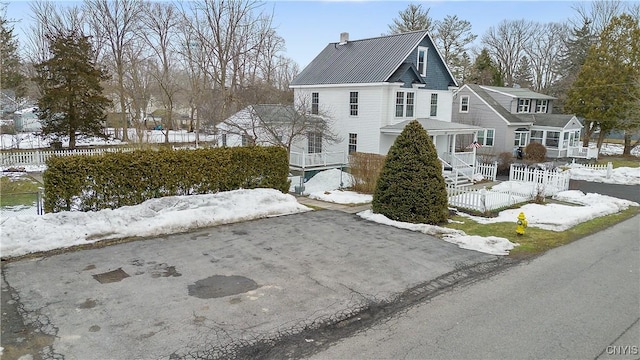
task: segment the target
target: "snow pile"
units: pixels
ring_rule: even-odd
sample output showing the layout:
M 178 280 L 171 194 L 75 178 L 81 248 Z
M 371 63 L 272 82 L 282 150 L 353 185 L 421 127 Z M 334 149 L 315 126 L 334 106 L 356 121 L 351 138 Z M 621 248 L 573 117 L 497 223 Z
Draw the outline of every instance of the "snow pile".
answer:
M 612 169 L 611 176 L 607 178 L 607 169 L 596 169 L 590 168 L 581 164 L 570 164 L 568 170 L 570 174 L 570 178 L 574 180 L 581 180 L 593 182 L 597 182 L 615 184 L 636 185 L 640 185 L 640 167 L 636 168 L 626 167 L 620 167 Z
M 428 235 L 437 236 L 448 242 L 458 245 L 460 248 L 472 250 L 495 255 L 508 255 L 510 250 L 514 248 L 517 244 L 511 243 L 508 239 L 492 236 L 488 237 L 474 236 L 470 236 L 460 230 L 452 229 L 426 224 L 415 224 L 396 221 L 392 220 L 381 214 L 373 213 L 370 209 L 356 214 L 364 219 L 378 223 L 392 226 L 413 231 L 421 232 Z
M 510 209 L 500 212 L 498 216 L 493 218 L 489 218 L 479 217 L 461 213 L 459 215 L 470 218 L 478 223 L 483 224 L 506 222 L 516 223 L 519 212 L 524 212 L 528 222 L 528 226 L 554 231 L 564 231 L 578 224 L 591 220 L 595 218 L 612 214 L 628 209 L 631 206 L 639 206 L 638 203 L 597 194 L 585 194 L 578 190 L 562 191 L 554 196 L 555 200 L 570 202 L 576 204 L 576 206 L 552 203 L 543 205 L 539 204 L 527 204 L 518 209 Z
M 155 236 L 178 233 L 199 228 L 260 218 L 298 213 L 311 210 L 296 201 L 295 197 L 272 189 L 254 189 L 252 190 L 240 190 L 204 195 L 164 197 L 150 200 L 138 205 L 92 212 L 63 212 L 40 215 L 21 215 L 9 218 L 2 225 L 2 241 L 0 245 L 0 253 L 2 257 L 13 257 L 35 252 L 68 247 L 75 245 L 92 243 L 100 240 Z
M 309 198 L 323 201 L 336 203 L 341 204 L 366 204 L 372 202 L 372 195 L 366 194 L 362 194 L 355 192 L 351 191 L 333 190 L 328 191 L 309 193 Z

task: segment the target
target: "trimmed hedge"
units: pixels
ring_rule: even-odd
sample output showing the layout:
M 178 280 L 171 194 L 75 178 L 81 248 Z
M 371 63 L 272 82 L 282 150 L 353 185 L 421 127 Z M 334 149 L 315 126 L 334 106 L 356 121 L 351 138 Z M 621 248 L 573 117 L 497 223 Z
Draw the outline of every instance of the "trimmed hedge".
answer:
M 289 189 L 289 181 L 287 177 L 289 172 L 288 157 L 286 150 L 280 147 L 234 147 L 190 150 L 140 150 L 128 153 L 109 153 L 93 156 L 78 155 L 52 158 L 47 162 L 47 169 L 43 175 L 45 192 L 44 209 L 46 213 L 72 210 L 87 211 L 95 211 L 108 208 L 113 209 L 124 206 L 137 205 L 147 200 L 166 196 L 208 194 L 238 189 L 265 188 L 273 188 L 286 193 Z

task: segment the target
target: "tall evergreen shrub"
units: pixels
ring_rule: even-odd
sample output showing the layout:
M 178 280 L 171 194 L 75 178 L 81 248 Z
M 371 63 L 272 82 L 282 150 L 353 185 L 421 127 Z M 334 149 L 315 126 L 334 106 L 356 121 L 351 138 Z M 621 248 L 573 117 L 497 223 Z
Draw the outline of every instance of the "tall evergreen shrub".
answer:
M 388 154 L 374 193 L 372 204 L 373 213 L 380 213 L 393 220 L 412 223 L 440 224 L 446 222 L 448 215 L 448 202 L 445 182 L 442 173 L 442 168 L 434 144 L 424 128 L 415 120 L 408 124 L 395 141 Z

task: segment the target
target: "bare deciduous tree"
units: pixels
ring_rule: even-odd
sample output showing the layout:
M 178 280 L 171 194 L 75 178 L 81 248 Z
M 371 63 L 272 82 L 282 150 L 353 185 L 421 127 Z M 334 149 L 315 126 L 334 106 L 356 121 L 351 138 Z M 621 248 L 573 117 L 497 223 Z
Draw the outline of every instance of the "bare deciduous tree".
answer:
M 533 30 L 536 35 L 531 38 L 525 52 L 528 56 L 533 73 L 533 88 L 537 91 L 542 91 L 550 86 L 559 77 L 557 64 L 560 60 L 564 44 L 567 36 L 570 32 L 567 25 L 559 23 L 547 23 L 545 24 L 535 24 Z
M 504 80 L 506 86 L 512 86 L 514 82 L 513 79 L 520 59 L 529 41 L 533 34 L 534 22 L 522 19 L 522 20 L 502 20 L 497 27 L 490 27 L 482 38 L 482 43 L 488 50 L 490 54 L 496 61 Z
M 442 54 L 445 63 L 453 70 L 454 75 L 457 79 L 462 77 L 462 70 L 463 54 L 468 50 L 468 46 L 478 37 L 471 32 L 471 24 L 469 21 L 460 19 L 455 15 L 447 15 L 444 20 L 437 22 L 435 40 L 438 47 Z
M 139 24 L 139 20 L 142 16 L 142 2 L 139 0 L 86 0 L 85 6 L 90 18 L 91 26 L 95 36 L 100 42 L 104 43 L 106 48 L 109 53 L 115 72 L 116 88 L 118 95 L 122 129 L 122 141 L 128 140 L 128 123 L 125 111 L 126 107 L 126 91 L 124 85 L 125 72 L 128 66 L 125 56 L 125 48 L 130 45 L 138 34 L 140 28 Z
M 165 143 L 169 143 L 169 130 L 174 128 L 173 117 L 175 96 L 179 89 L 176 79 L 174 65 L 175 60 L 173 56 L 172 45 L 176 39 L 176 32 L 178 25 L 178 18 L 175 8 L 171 5 L 159 3 L 149 3 L 145 8 L 145 15 L 142 19 L 146 31 L 141 32 L 146 44 L 152 51 L 157 62 L 156 70 L 152 72 L 160 91 L 161 99 L 165 112 L 163 119 L 163 130 L 165 137 Z

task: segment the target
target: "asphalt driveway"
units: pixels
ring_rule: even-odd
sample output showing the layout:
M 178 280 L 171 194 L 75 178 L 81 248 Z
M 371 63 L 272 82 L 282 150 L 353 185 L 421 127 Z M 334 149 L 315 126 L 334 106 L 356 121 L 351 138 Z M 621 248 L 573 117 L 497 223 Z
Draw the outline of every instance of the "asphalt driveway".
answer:
M 143 359 L 229 356 L 230 352 L 259 341 L 281 339 L 304 330 L 348 319 L 369 305 L 393 301 L 402 292 L 471 265 L 494 263 L 497 257 L 463 249 L 431 236 L 366 221 L 353 214 L 328 210 L 251 221 L 205 229 L 195 232 L 137 241 L 111 246 L 7 263 L 2 266 L 3 337 L 4 360 L 30 353 L 34 358 L 63 356 L 67 359 Z M 6 315 L 12 308 L 17 316 Z

